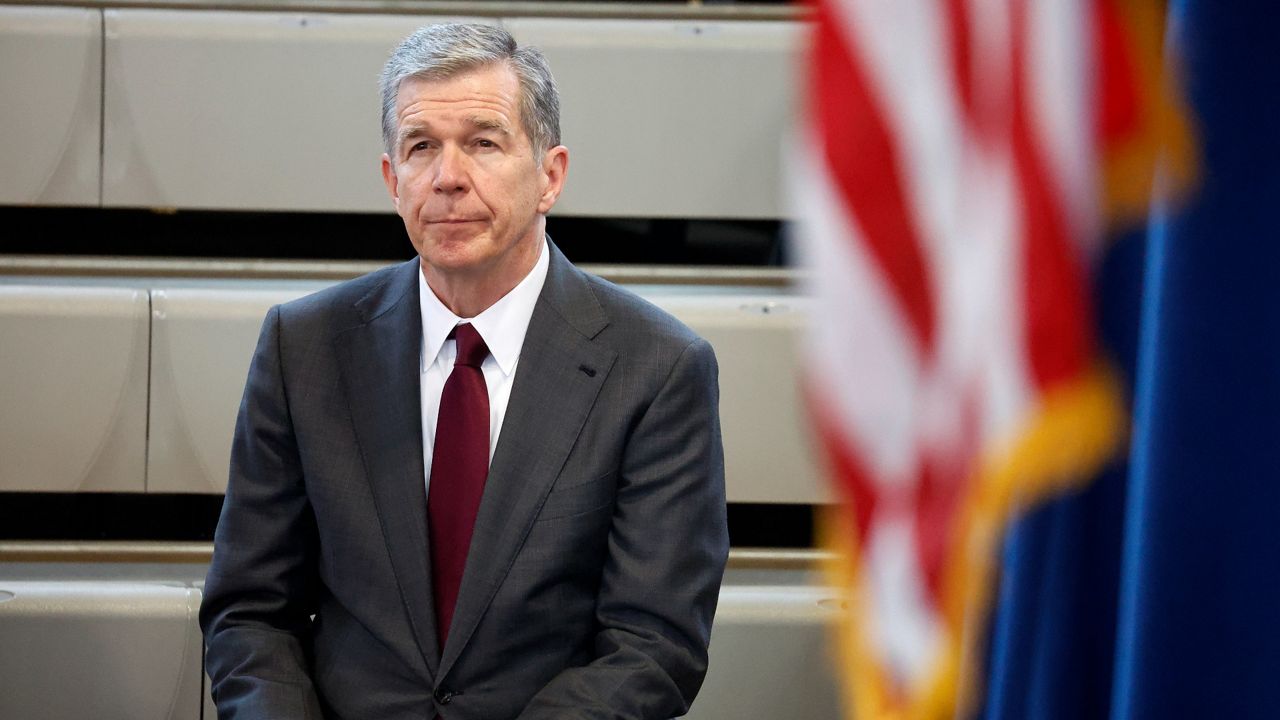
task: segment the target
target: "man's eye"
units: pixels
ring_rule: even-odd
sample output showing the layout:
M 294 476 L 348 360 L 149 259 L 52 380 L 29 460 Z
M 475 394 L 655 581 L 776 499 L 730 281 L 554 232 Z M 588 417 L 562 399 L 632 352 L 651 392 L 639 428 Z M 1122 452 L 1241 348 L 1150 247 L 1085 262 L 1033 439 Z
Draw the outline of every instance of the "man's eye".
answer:
M 498 146 L 492 141 L 488 139 L 480 138 L 475 141 L 475 146 L 483 148 L 494 148 Z

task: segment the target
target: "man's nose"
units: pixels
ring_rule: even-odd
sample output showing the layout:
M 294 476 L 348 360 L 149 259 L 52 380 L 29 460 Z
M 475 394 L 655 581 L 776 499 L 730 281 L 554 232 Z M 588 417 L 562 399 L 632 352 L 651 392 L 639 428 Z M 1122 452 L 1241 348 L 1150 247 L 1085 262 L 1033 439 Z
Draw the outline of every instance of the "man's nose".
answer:
M 469 191 L 470 183 L 466 155 L 458 148 L 446 145 L 441 151 L 438 157 L 438 163 L 433 183 L 434 193 L 447 195 Z

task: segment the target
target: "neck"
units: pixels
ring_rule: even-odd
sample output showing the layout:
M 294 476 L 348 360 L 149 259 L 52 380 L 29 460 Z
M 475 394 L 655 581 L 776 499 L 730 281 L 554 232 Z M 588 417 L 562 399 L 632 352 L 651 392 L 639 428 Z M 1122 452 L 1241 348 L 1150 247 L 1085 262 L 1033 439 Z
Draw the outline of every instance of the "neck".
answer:
M 521 242 L 506 254 L 498 258 L 489 266 L 468 271 L 443 272 L 423 261 L 421 265 L 425 280 L 433 293 L 452 312 L 460 318 L 474 318 L 506 295 L 530 273 L 537 262 L 545 240 L 540 229 L 535 239 Z

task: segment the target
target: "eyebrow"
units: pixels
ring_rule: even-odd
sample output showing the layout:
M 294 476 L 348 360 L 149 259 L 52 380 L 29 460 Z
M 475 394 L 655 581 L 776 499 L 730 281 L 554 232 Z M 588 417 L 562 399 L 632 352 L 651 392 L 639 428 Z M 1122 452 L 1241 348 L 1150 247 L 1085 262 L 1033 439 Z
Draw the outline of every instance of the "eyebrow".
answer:
M 467 118 L 468 122 L 480 129 L 498 132 L 505 135 L 511 134 L 506 125 L 499 121 L 492 119 L 475 116 Z
M 407 141 L 427 134 L 427 128 L 420 126 L 408 126 L 400 128 L 397 139 L 397 147 L 403 144 Z
M 511 135 L 510 131 L 506 125 L 498 120 L 476 116 L 467 118 L 468 123 L 481 130 L 493 131 L 505 135 Z M 406 141 L 430 134 L 427 127 L 419 125 L 401 126 L 397 139 L 397 146 L 402 146 Z

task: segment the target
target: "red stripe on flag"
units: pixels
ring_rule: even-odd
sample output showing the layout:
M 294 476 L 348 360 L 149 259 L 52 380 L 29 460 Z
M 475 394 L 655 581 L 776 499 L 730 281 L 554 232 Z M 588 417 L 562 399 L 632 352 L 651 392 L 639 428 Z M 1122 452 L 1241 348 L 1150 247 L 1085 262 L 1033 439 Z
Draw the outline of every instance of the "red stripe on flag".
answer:
M 950 35 L 952 70 L 960 106 L 965 117 L 973 122 L 976 113 L 973 83 L 974 73 L 972 51 L 972 38 L 967 4 L 966 0 L 947 0 L 944 15 Z
M 969 136 L 967 141 L 978 143 L 989 148 L 1005 141 L 1007 137 L 1007 117 L 1008 101 L 1005 87 L 991 84 L 991 57 L 984 58 L 985 64 L 979 65 L 980 53 L 976 53 L 980 40 L 975 35 L 971 13 L 973 0 L 946 0 L 944 11 L 941 16 L 945 22 L 950 48 L 949 58 L 951 74 L 965 131 Z M 977 79 L 980 75 L 984 79 L 980 87 Z
M 1022 213 L 1024 315 L 1026 346 L 1032 376 L 1041 390 L 1086 371 L 1092 343 L 1089 328 L 1089 309 L 1081 261 L 1067 234 L 1066 213 L 1047 167 L 1032 126 L 1027 74 L 1028 18 L 1025 0 L 1012 3 L 1012 99 L 1013 103 L 1012 146 Z M 1055 92 L 1056 88 L 1040 88 L 1045 92 Z
M 933 299 L 919 239 L 904 196 L 900 161 L 891 132 L 873 98 L 868 82 L 854 60 L 856 56 L 852 40 L 838 30 L 838 20 L 828 2 L 819 2 L 810 93 L 815 105 L 817 128 L 826 162 L 838 196 L 862 229 L 864 243 L 880 267 L 927 356 L 935 343 L 935 315 Z

